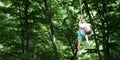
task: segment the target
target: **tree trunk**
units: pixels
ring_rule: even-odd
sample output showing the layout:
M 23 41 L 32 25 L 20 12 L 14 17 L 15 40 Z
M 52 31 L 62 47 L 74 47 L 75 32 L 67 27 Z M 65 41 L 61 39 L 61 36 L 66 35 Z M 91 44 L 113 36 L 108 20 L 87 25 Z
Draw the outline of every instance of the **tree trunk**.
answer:
M 109 48 L 108 43 L 109 35 L 109 31 L 107 27 L 108 26 L 107 13 L 106 4 L 106 0 L 104 0 L 102 1 L 103 11 L 102 10 L 103 14 L 102 24 L 103 30 L 102 29 L 103 38 L 103 50 L 104 56 L 104 60 L 110 60 Z
M 24 56 L 24 50 L 25 52 L 24 47 L 24 35 L 23 24 L 23 20 L 21 14 L 21 12 L 20 7 L 21 9 L 20 2 L 22 1 L 19 0 L 19 12 L 20 24 L 20 28 L 21 26 L 20 31 L 21 44 L 22 53 Z
M 48 7 L 47 2 L 48 1 L 44 0 L 45 8 L 46 8 L 45 11 L 46 12 L 45 15 L 48 20 L 49 20 L 49 24 L 51 33 L 52 40 L 51 38 L 52 42 L 52 43 L 55 55 L 56 60 L 60 60 L 59 57 L 56 46 L 55 41 L 55 36 L 53 28 L 53 24 L 51 20 L 51 18 L 50 11 Z
M 25 5 L 24 9 L 25 21 L 25 41 L 26 39 L 25 44 L 26 44 L 25 47 L 25 51 L 26 59 L 29 60 L 30 60 L 29 55 L 29 36 L 28 27 L 29 29 L 28 20 L 28 6 L 29 0 L 26 0 L 24 1 Z
M 88 4 L 86 0 L 83 0 L 84 3 L 86 8 L 86 11 L 90 19 L 90 23 L 92 24 L 94 37 L 95 42 L 96 46 L 96 49 L 98 53 L 99 59 L 100 60 L 102 60 L 102 57 L 100 53 L 99 47 L 96 36 L 94 23 L 93 21 L 93 17 L 92 19 L 91 15 L 89 11 Z
M 63 33 L 67 39 L 69 44 L 70 45 L 73 56 L 70 57 L 70 60 L 77 60 L 77 47 L 75 48 L 71 45 L 73 44 L 70 38 L 68 37 L 70 37 L 68 33 L 67 32 L 66 34 L 67 30 L 61 29 L 53 25 L 54 28 L 61 31 L 62 33 L 63 31 Z M 77 42 L 76 44 L 73 45 L 77 46 Z

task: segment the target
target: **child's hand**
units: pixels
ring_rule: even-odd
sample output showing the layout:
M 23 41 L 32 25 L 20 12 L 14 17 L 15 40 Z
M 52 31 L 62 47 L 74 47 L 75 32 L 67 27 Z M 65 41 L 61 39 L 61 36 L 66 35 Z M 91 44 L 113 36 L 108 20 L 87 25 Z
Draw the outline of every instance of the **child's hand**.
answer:
M 82 20 L 83 16 L 82 14 L 80 18 L 81 18 Z
M 90 46 L 90 42 L 88 41 L 86 41 L 86 45 L 89 46 Z

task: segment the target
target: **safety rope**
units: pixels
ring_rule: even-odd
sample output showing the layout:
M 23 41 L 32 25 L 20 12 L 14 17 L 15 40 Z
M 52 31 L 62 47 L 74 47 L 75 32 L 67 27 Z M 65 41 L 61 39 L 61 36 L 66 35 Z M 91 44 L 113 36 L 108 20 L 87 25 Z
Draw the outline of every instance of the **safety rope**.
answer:
M 82 11 L 82 3 L 81 2 L 83 1 L 79 0 L 80 10 L 80 14 L 82 15 L 83 14 Z

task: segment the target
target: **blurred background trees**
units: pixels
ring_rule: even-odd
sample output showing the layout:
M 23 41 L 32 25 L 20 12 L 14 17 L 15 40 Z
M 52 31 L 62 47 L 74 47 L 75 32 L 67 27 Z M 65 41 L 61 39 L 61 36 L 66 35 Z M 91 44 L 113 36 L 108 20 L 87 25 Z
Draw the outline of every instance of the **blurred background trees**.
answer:
M 92 24 L 94 32 L 89 38 L 91 44 L 90 48 L 86 46 L 85 40 L 82 40 L 82 55 L 78 57 L 77 55 L 76 57 L 77 47 L 77 39 L 78 23 L 80 15 L 81 10 L 80 9 L 80 2 L 77 0 L 24 0 L 0 0 L 0 59 L 3 60 L 80 60 L 78 59 L 85 60 L 101 60 L 99 59 L 106 60 L 119 60 L 120 58 L 120 53 L 119 55 L 120 47 L 120 36 L 119 38 L 120 32 L 120 1 L 118 0 L 81 0 L 83 4 L 81 4 L 84 17 L 86 21 Z

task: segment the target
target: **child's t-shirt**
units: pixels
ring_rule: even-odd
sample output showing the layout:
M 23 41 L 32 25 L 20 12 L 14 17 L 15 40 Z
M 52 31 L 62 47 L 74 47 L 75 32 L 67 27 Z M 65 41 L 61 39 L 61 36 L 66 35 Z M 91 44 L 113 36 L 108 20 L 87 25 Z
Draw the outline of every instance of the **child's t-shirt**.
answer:
M 80 40 L 81 42 L 82 38 L 84 38 L 86 35 L 84 28 L 85 26 L 89 26 L 89 24 L 85 23 L 83 23 L 80 25 L 81 29 L 79 29 L 78 36 L 78 40 Z
M 83 24 L 80 24 L 81 29 L 79 29 L 79 33 L 81 33 L 84 37 L 86 34 L 84 28 L 85 26 L 89 26 L 89 24 L 85 23 L 81 23 Z
M 80 24 L 80 27 L 83 28 L 86 26 L 90 26 L 89 25 L 88 23 L 84 23 Z
M 85 36 L 86 34 L 84 29 L 80 29 L 79 32 L 82 36 Z

